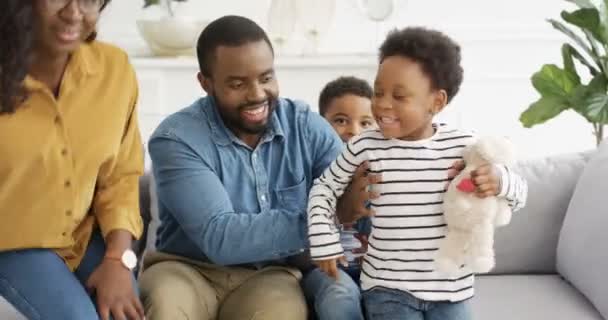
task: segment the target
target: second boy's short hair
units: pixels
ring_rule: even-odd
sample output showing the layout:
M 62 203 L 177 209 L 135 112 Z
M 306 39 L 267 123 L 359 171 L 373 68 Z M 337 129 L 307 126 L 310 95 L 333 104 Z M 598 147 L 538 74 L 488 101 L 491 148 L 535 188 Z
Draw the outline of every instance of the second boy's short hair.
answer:
M 380 48 L 380 64 L 387 58 L 393 56 L 399 56 L 406 57 L 413 60 L 421 65 L 423 71 L 430 78 L 433 89 L 442 89 L 446 91 L 448 103 L 457 94 L 463 79 L 463 69 L 461 66 L 461 53 L 460 46 L 447 36 L 441 32 L 419 27 L 409 27 L 404 29 L 394 30 L 390 32 Z
M 373 95 L 373 90 L 368 82 L 359 78 L 351 76 L 342 76 L 326 84 L 320 93 L 318 105 L 319 107 L 319 113 L 323 116 L 325 115 L 332 101 L 345 95 L 350 94 L 361 97 L 371 99 Z

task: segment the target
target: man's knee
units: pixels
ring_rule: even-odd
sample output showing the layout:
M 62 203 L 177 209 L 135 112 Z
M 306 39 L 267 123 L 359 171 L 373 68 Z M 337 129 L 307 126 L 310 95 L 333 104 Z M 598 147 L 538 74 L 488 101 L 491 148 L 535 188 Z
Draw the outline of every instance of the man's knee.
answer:
M 298 280 L 290 273 L 283 271 L 269 271 L 255 276 L 244 283 L 227 297 L 221 308 L 219 316 L 219 320 L 281 320 L 285 319 L 296 320 L 307 320 L 307 306 L 301 289 Z
M 314 302 L 315 310 L 320 320 L 359 319 L 363 319 L 363 315 L 361 307 L 361 299 L 360 290 L 357 284 L 345 272 L 341 271 L 339 275 L 339 279 L 330 285 L 323 288 L 322 292 L 318 292 L 315 296 L 316 300 Z
M 144 271 L 140 278 L 141 299 L 145 309 L 147 319 L 154 320 L 179 319 L 193 319 L 214 320 L 217 313 L 217 300 L 215 291 L 204 277 L 194 268 L 184 263 L 170 261 L 155 264 Z

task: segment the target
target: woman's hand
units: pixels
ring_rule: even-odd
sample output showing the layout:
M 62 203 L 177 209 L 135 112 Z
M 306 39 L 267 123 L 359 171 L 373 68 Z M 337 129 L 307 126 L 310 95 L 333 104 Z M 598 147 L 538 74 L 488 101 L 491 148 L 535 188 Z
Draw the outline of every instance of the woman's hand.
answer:
M 121 262 L 117 260 L 104 259 L 94 272 L 90 276 L 86 284 L 88 290 L 95 293 L 98 311 L 102 320 L 109 320 L 111 313 L 113 320 L 141 320 L 145 319 L 145 315 L 144 310 L 134 287 L 132 272 L 123 266 Z

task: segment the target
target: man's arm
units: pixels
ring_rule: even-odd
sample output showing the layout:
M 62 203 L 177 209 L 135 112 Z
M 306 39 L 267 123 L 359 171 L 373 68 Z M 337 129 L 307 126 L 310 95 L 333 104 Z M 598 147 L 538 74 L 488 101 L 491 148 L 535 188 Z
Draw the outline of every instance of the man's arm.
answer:
M 306 246 L 305 213 L 274 209 L 257 213 L 235 212 L 227 192 L 214 170 L 188 146 L 175 137 L 168 135 L 154 137 L 148 145 L 153 163 L 159 201 L 166 207 L 187 235 L 213 263 L 224 265 L 240 264 L 277 259 L 297 253 Z

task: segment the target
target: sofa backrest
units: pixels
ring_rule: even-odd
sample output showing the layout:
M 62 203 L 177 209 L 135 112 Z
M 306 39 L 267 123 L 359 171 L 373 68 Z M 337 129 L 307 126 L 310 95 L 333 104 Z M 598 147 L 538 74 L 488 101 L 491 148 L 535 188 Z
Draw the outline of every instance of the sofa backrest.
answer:
M 520 161 L 513 170 L 527 179 L 529 189 L 526 208 L 514 213 L 511 224 L 497 230 L 495 237 L 496 268 L 491 273 L 496 274 L 547 273 L 556 273 L 556 250 L 562 223 L 575 187 L 581 173 L 591 154 L 587 152 L 554 156 L 538 159 Z
M 566 214 L 557 250 L 557 270 L 561 275 L 591 301 L 598 310 L 604 317 L 608 317 L 608 281 L 605 274 L 608 270 L 608 209 L 607 203 L 608 193 L 608 138 L 593 156 L 583 171 L 574 191 L 573 196 Z

